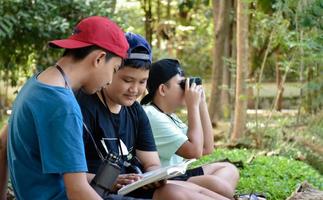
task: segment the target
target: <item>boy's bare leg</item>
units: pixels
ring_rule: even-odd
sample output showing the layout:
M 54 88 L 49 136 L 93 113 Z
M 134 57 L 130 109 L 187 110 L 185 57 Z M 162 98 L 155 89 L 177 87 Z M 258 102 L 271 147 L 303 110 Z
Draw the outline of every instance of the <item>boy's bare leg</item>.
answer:
M 191 182 L 215 192 L 228 198 L 233 199 L 233 194 L 234 196 L 236 186 L 239 179 L 239 172 L 237 168 L 233 165 L 229 163 L 224 162 L 221 162 L 217 163 L 210 164 L 203 166 L 204 175 L 202 176 L 198 176 L 192 177 L 187 181 Z
M 229 200 L 229 199 L 221 195 L 202 187 L 193 183 L 185 181 L 169 181 L 166 183 L 172 187 L 173 187 L 171 191 L 167 191 L 167 193 L 173 193 L 174 191 L 179 193 L 178 196 L 171 197 L 169 198 L 179 199 L 177 198 L 184 199 L 193 199 L 191 200 L 198 199 L 204 199 Z

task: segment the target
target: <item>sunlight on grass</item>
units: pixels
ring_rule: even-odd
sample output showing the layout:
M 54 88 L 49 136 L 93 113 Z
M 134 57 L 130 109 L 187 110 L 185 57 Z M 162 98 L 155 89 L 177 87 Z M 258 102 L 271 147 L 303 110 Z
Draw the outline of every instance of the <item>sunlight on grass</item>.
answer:
M 308 165 L 302 162 L 280 156 L 271 156 L 257 155 L 257 150 L 235 149 L 231 150 L 225 149 L 216 149 L 213 154 L 204 157 L 195 162 L 193 166 L 198 166 L 204 164 L 220 160 L 227 159 L 231 161 L 243 161 L 243 168 L 240 168 L 240 178 L 237 189 L 237 194 L 249 193 L 253 192 L 265 194 L 268 200 L 280 200 L 285 199 L 292 194 L 296 187 L 304 181 L 307 181 L 315 187 L 321 190 L 323 189 L 323 175 L 318 172 Z

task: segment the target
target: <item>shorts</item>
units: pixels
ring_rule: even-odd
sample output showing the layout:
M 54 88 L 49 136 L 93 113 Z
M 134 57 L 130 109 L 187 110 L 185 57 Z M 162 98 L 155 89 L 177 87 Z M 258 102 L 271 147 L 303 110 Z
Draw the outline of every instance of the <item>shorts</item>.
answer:
M 195 176 L 199 176 L 204 175 L 204 172 L 202 167 L 199 167 L 195 168 L 187 170 L 185 174 L 174 177 L 169 180 L 187 181 L 190 178 Z
M 153 197 L 153 195 L 156 189 L 148 189 L 138 188 L 138 189 L 131 192 L 126 195 L 126 197 L 133 197 L 137 199 L 137 198 L 146 199 L 152 199 Z
M 150 199 L 152 198 L 138 197 L 126 196 L 114 194 L 108 194 L 104 196 L 103 199 L 106 200 L 145 200 Z M 127 194 L 129 195 L 132 193 Z

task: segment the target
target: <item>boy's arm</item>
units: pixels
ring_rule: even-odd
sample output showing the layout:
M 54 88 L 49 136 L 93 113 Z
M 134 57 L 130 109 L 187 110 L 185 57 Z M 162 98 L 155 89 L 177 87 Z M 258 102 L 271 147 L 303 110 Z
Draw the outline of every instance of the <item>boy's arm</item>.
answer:
M 203 154 L 203 147 L 204 141 L 203 132 L 200 115 L 199 106 L 201 94 L 201 91 L 200 86 L 196 86 L 195 82 L 189 88 L 189 82 L 187 78 L 186 82 L 185 95 L 185 101 L 187 106 L 188 118 L 188 129 L 187 133 L 188 141 L 187 141 L 177 150 L 176 154 L 185 158 L 200 158 Z
M 160 168 L 161 164 L 160 165 L 160 160 L 157 151 L 146 151 L 136 150 L 136 155 L 140 161 L 145 171 L 150 171 L 155 169 Z
M 7 144 L 8 126 L 6 123 L 1 130 L 0 135 L 0 178 L 0 200 L 6 200 L 7 198 L 7 192 L 8 176 L 7 157 Z
M 95 176 L 95 174 L 90 173 L 86 173 L 87 181 L 89 183 L 91 183 L 92 180 Z
M 203 155 L 207 155 L 212 153 L 214 149 L 214 139 L 213 130 L 211 122 L 205 97 L 204 88 L 201 95 L 201 99 L 199 107 L 200 109 L 200 116 L 203 132 L 204 141 L 203 148 Z
M 86 173 L 65 173 L 64 176 L 64 181 L 67 195 L 68 199 L 83 200 L 102 200 L 102 199 L 95 191 L 90 185 L 88 182 Z

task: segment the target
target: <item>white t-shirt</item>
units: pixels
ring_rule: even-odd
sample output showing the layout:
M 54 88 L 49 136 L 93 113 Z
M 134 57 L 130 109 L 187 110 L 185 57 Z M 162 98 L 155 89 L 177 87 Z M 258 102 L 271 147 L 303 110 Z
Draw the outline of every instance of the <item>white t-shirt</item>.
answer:
M 145 105 L 143 107 L 149 119 L 155 141 L 161 162 L 162 166 L 167 166 L 179 163 L 184 159 L 176 154 L 176 151 L 188 140 L 187 133 L 188 128 L 186 124 L 181 121 L 174 113 L 169 116 L 162 112 L 152 105 Z

